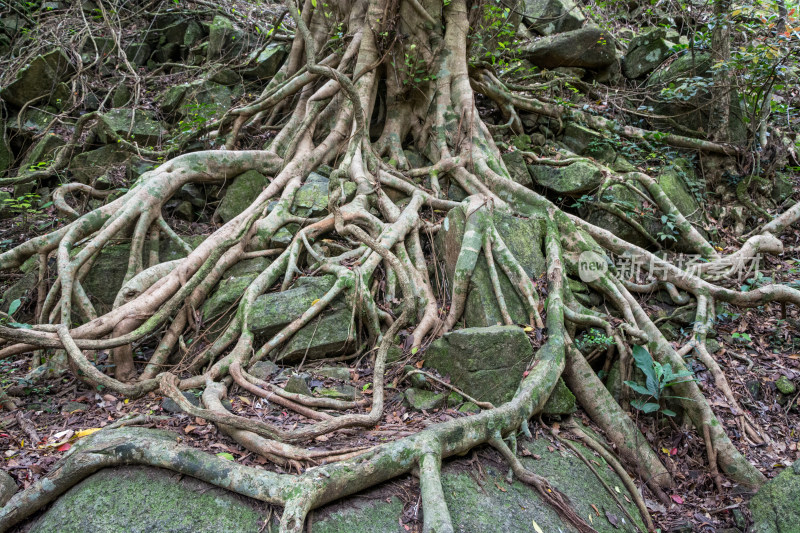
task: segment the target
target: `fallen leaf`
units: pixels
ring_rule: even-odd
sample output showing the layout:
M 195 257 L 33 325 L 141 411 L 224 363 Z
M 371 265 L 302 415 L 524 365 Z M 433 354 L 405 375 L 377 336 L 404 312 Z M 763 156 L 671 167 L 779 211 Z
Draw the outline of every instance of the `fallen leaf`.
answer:
M 684 501 L 682 497 L 678 495 L 672 495 L 670 496 L 673 501 L 678 504 L 682 504 L 685 502 Z
M 89 429 L 82 430 L 75 433 L 74 436 L 76 438 L 81 438 L 92 434 L 100 430 L 102 428 L 87 428 Z
M 57 448 L 57 451 L 61 452 L 65 452 L 71 449 L 72 445 L 71 443 L 65 443 L 63 444 Z
M 233 461 L 235 460 L 234 456 L 230 453 L 224 452 L 220 452 L 222 453 L 215 454 L 219 457 L 226 460 Z
M 498 489 L 503 492 L 507 492 L 508 491 L 496 482 L 495 483 L 495 484 Z
M 535 520 L 532 520 L 532 524 L 534 528 L 537 533 L 544 533 L 540 526 L 537 524 Z

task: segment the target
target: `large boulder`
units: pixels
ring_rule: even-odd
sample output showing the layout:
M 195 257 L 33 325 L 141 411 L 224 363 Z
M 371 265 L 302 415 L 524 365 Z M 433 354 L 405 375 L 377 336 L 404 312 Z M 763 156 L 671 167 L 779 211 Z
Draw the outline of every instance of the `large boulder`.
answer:
M 156 146 L 168 133 L 150 112 L 138 109 L 123 109 L 113 109 L 100 116 L 103 126 L 114 135 L 137 143 L 141 146 Z M 113 137 L 108 136 L 104 130 L 100 135 L 101 141 L 110 143 L 114 142 Z
M 533 181 L 527 167 L 523 155 L 517 150 L 502 154 L 502 159 L 507 169 L 512 180 L 529 188 L 533 183 Z
M 181 476 L 166 470 L 134 466 L 101 470 L 72 488 L 31 524 L 30 533 L 100 533 L 166 531 L 174 533 L 251 533 L 266 529 L 264 522 L 271 515 L 269 528 L 276 532 L 279 520 L 260 502 L 228 492 L 188 476 Z M 500 531 L 520 531 L 575 532 L 574 527 L 567 523 L 530 487 L 518 481 L 506 482 L 507 469 L 502 463 L 480 459 L 484 478 L 480 485 L 468 471 L 472 468 L 465 458 L 444 462 L 442 473 L 443 493 L 455 530 L 473 533 L 494 533 Z M 626 533 L 637 531 L 587 466 L 576 456 L 545 439 L 519 440 L 519 446 L 525 450 L 520 460 L 565 494 L 579 516 L 592 516 L 592 527 L 602 533 Z M 315 510 L 309 528 L 314 533 L 345 533 L 368 531 L 375 533 L 398 533 L 406 531 L 404 506 L 400 497 L 390 491 L 391 485 L 382 485 Z M 643 531 L 637 510 L 620 480 L 609 467 L 595 466 L 596 470 L 606 484 L 621 493 L 620 499 Z M 590 458 L 593 452 L 576 443 L 581 453 Z
M 530 173 L 536 183 L 553 191 L 570 195 L 579 195 L 597 188 L 604 182 L 605 176 L 595 165 L 587 161 L 579 161 L 566 166 L 534 165 L 529 166 Z
M 223 57 L 228 57 L 236 55 L 242 48 L 244 37 L 244 32 L 239 28 L 229 19 L 220 15 L 214 17 L 209 29 L 209 38 L 207 50 L 207 60 L 214 60 Z
M 73 181 L 88 184 L 92 184 L 96 179 L 108 174 L 112 170 L 124 167 L 127 175 L 127 167 L 132 155 L 126 150 L 114 144 L 108 144 L 97 149 L 81 153 L 76 156 L 70 161 L 69 168 L 73 175 Z
M 711 98 L 710 83 L 713 76 L 711 56 L 707 53 L 683 54 L 670 63 L 659 68 L 648 77 L 647 86 L 652 94 L 659 95 L 647 100 L 647 104 L 653 107 L 653 114 L 675 118 L 684 128 L 708 134 L 708 128 Z M 744 113 L 739 100 L 738 92 L 734 89 L 731 94 L 731 98 L 728 137 L 734 142 L 746 139 L 747 133 L 747 126 Z M 653 126 L 658 129 L 673 130 L 675 125 L 666 120 L 653 119 Z
M 244 211 L 263 190 L 270 182 L 267 177 L 253 170 L 238 175 L 228 187 L 224 197 L 217 209 L 215 215 L 220 218 L 223 222 L 227 222 L 234 218 Z
M 302 328 L 285 343 L 279 352 L 278 359 L 289 361 L 305 358 L 311 360 L 335 354 L 342 355 L 353 344 L 356 331 L 352 311 L 341 298 L 336 300 L 316 318 Z M 250 324 L 250 328 L 256 336 L 256 344 L 264 343 L 307 310 L 317 300 L 323 297 L 335 282 L 335 277 L 329 275 L 317 277 L 301 277 L 287 291 L 266 293 L 254 301 Z M 259 263 L 228 273 L 215 291 L 203 305 L 202 310 L 204 322 L 209 323 L 218 316 L 235 309 L 235 304 L 245 289 L 267 265 Z M 211 335 L 216 335 L 221 331 L 212 326 Z
M 3 506 L 18 490 L 17 484 L 11 476 L 3 470 L 0 470 L 0 506 Z
M 181 131 L 196 129 L 212 119 L 219 118 L 230 108 L 234 95 L 232 90 L 225 85 L 206 80 L 201 80 L 174 86 L 169 89 L 160 97 L 159 102 L 162 111 L 168 114 L 173 114 L 183 121 L 179 123 Z
M 750 506 L 753 522 L 752 533 L 783 533 L 797 531 L 800 524 L 800 479 L 800 459 L 787 469 L 763 486 L 750 501 Z
M 578 6 L 571 0 L 523 0 L 521 7 L 523 11 L 523 23 L 530 29 L 542 35 L 549 35 L 580 29 L 586 20 Z
M 528 276 L 532 279 L 536 279 L 545 271 L 545 261 L 541 248 L 543 228 L 535 221 L 516 217 L 496 210 L 493 214 L 493 222 L 504 242 L 517 259 Z M 503 324 L 503 318 L 497 303 L 484 253 L 481 253 L 470 281 L 470 286 L 463 318 L 467 327 L 483 327 Z M 437 259 L 443 264 L 448 283 L 452 286 L 455 267 L 464 233 L 465 223 L 465 215 L 463 209 L 452 209 L 445 219 L 436 239 L 436 247 Z M 520 324 L 528 323 L 529 319 L 522 302 L 513 286 L 501 268 L 497 268 L 500 283 L 509 313 L 514 322 Z
M 667 31 L 663 28 L 656 28 L 645 32 L 633 38 L 629 44 L 627 54 L 623 60 L 622 67 L 623 74 L 628 78 L 633 79 L 638 78 L 653 71 L 666 59 L 672 54 L 674 43 L 667 40 Z
M 560 67 L 577 67 L 598 70 L 604 69 L 612 65 L 616 60 L 616 52 L 612 36 L 605 31 L 593 25 L 582 28 L 542 38 L 525 47 L 520 50 L 520 57 L 529 60 L 532 64 L 544 68 L 552 69 Z
M 16 79 L 0 91 L 0 97 L 15 106 L 20 107 L 33 100 L 50 95 L 49 101 L 53 102 L 58 99 L 65 99 L 69 97 L 69 90 L 64 93 L 63 87 L 59 87 L 60 82 L 64 81 L 75 73 L 75 68 L 62 50 L 54 50 L 46 54 L 38 56 L 32 60 L 30 64 L 19 72 Z
M 289 53 L 285 45 L 271 45 L 261 50 L 256 50 L 249 55 L 250 65 L 252 65 L 243 72 L 244 78 L 262 80 L 271 78 L 277 73 Z
M 442 375 L 449 377 L 452 384 L 478 400 L 490 402 L 498 406 L 510 400 L 515 392 L 524 372 L 533 359 L 533 348 L 526 334 L 518 326 L 490 326 L 492 327 L 468 328 L 449 332 L 432 343 L 425 352 L 425 365 L 435 369 Z

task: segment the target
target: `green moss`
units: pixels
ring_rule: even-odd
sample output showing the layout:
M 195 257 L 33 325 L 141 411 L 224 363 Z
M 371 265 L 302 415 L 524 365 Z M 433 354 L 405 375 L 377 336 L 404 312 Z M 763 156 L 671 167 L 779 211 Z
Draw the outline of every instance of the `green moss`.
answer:
M 797 531 L 800 523 L 800 481 L 800 461 L 796 461 L 792 467 L 786 469 L 778 476 L 764 485 L 750 501 L 750 508 L 752 515 L 754 533 L 784 533 Z

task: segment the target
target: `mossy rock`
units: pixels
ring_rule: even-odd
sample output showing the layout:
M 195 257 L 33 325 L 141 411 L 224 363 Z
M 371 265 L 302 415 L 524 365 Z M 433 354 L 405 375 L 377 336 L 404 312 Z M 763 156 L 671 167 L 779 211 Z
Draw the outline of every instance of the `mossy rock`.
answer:
M 69 164 L 69 169 L 72 173 L 74 181 L 86 184 L 90 184 L 100 177 L 107 174 L 111 170 L 116 167 L 125 166 L 127 175 L 127 167 L 132 155 L 123 148 L 113 144 L 109 144 L 97 149 L 81 153 L 74 157 Z
M 232 56 L 241 51 L 245 34 L 229 19 L 219 15 L 214 17 L 209 29 L 209 37 L 207 51 L 207 60 L 214 60 L 219 58 Z
M 236 176 L 228 187 L 224 197 L 216 211 L 215 215 L 219 217 L 223 222 L 227 222 L 234 218 L 250 206 L 253 201 L 270 183 L 268 178 L 254 170 L 252 170 Z
M 271 262 L 268 258 L 260 257 L 242 261 L 226 271 L 214 291 L 204 303 L 202 308 L 204 319 L 208 320 L 221 315 L 227 311 L 236 308 L 232 307 L 256 277 L 268 267 Z
M 440 408 L 444 406 L 446 401 L 446 395 L 416 388 L 411 388 L 405 391 L 405 399 L 411 409 L 418 411 L 427 411 Z
M 65 53 L 60 48 L 34 58 L 28 66 L 19 71 L 16 79 L 0 91 L 0 97 L 15 106 L 21 107 L 30 101 L 51 94 L 50 102 L 65 96 L 55 94 L 53 88 L 61 82 L 67 79 L 75 73 L 75 68 Z
M 555 387 L 542 409 L 542 413 L 546 415 L 568 415 L 574 413 L 577 409 L 575 396 L 568 388 L 564 382 L 563 379 L 559 378 Z
M 667 40 L 666 30 L 662 28 L 656 28 L 644 32 L 631 40 L 628 46 L 628 51 L 622 63 L 622 69 L 625 76 L 630 79 L 636 79 L 654 70 L 666 59 L 672 54 L 673 43 Z
M 20 174 L 43 169 L 51 165 L 57 154 L 58 149 L 66 144 L 62 138 L 54 133 L 47 134 L 27 152 L 20 164 Z
M 425 366 L 436 369 L 442 376 L 449 376 L 452 384 L 479 401 L 490 402 L 498 406 L 510 400 L 515 392 L 524 372 L 533 357 L 533 350 L 527 335 L 517 326 L 493 326 L 481 328 L 469 328 L 453 331 L 434 341 L 425 352 Z
M 523 155 L 518 151 L 514 151 L 502 154 L 502 159 L 507 169 L 512 180 L 524 186 L 529 187 L 533 185 L 533 181 L 527 167 Z
M 566 166 L 558 167 L 546 165 L 531 165 L 529 169 L 532 177 L 538 184 L 553 191 L 569 195 L 578 195 L 595 189 L 601 185 L 605 179 L 603 173 L 592 163 L 585 161 L 579 161 Z
M 586 26 L 581 28 L 548 36 L 538 40 L 529 45 L 519 49 L 520 56 L 538 67 L 551 69 L 564 66 L 586 68 L 594 70 L 600 70 L 610 66 L 616 61 L 616 54 L 613 36 L 596 26 Z
M 262 80 L 272 78 L 278 71 L 282 65 L 288 54 L 287 46 L 282 45 L 271 45 L 262 50 L 256 50 L 249 56 L 251 67 L 243 72 L 243 76 L 248 79 Z
M 572 0 L 524 0 L 522 4 L 523 10 L 523 23 L 530 29 L 541 35 L 550 35 L 578 29 L 582 27 L 585 19 L 581 11 Z
M 14 164 L 14 154 L 9 144 L 4 123 L 0 121 L 0 176 Z
M 796 461 L 792 467 L 787 468 L 775 478 L 762 486 L 750 502 L 753 524 L 752 533 L 785 533 L 798 531 L 798 526 L 800 522 L 800 474 L 800 461 Z
M 544 272 L 545 260 L 541 247 L 542 239 L 542 228 L 537 221 L 515 217 L 499 211 L 494 211 L 492 215 L 495 226 L 506 245 L 520 263 L 523 269 L 531 279 L 536 279 Z M 504 323 L 491 282 L 485 256 L 481 253 L 471 278 L 464 315 L 464 320 L 467 327 L 479 327 L 492 326 Z M 462 209 L 451 209 L 444 221 L 436 239 L 436 251 L 438 260 L 442 262 L 448 282 L 452 285 L 456 261 L 461 248 L 465 224 L 465 216 Z M 526 324 L 529 320 L 521 299 L 501 268 L 497 268 L 500 283 L 510 316 L 515 323 Z
M 168 133 L 149 111 L 121 108 L 108 111 L 100 116 L 103 126 L 115 135 L 126 140 L 135 142 L 142 146 L 156 146 Z M 115 142 L 112 137 L 103 132 L 99 135 L 103 142 L 110 143 Z

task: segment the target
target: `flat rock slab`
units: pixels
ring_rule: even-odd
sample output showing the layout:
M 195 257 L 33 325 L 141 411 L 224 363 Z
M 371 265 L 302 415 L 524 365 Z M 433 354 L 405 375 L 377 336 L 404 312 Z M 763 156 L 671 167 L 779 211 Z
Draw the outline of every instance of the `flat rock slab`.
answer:
M 425 365 L 435 369 L 444 376 L 449 376 L 452 384 L 478 400 L 492 403 L 497 407 L 511 399 L 525 371 L 533 356 L 533 349 L 527 335 L 517 326 L 493 326 L 481 328 L 470 328 L 453 331 L 434 341 L 425 352 Z
M 30 533 L 119 533 L 169 532 L 174 533 L 254 533 L 261 530 L 269 514 L 265 504 L 239 496 L 187 476 L 182 476 L 166 470 L 142 467 L 124 467 L 100 471 L 74 487 L 53 504 L 31 527 Z M 444 496 L 456 531 L 475 533 L 524 532 L 534 531 L 534 523 L 543 531 L 568 533 L 576 530 L 563 522 L 555 511 L 543 502 L 535 490 L 517 481 L 510 484 L 505 480 L 507 469 L 502 463 L 482 462 L 483 476 L 480 488 L 469 471 L 475 467 L 463 460 L 445 462 L 442 478 Z M 592 516 L 591 526 L 601 533 L 628 533 L 636 530 L 584 463 L 572 453 L 557 447 L 547 439 L 539 439 L 532 442 L 520 441 L 520 445 L 539 458 L 521 457 L 524 464 L 548 479 L 553 486 L 565 493 L 580 516 Z M 380 486 L 313 511 L 311 532 L 316 533 L 406 533 L 403 523 L 403 504 L 389 486 Z M 625 487 L 609 467 L 580 444 L 575 445 L 587 458 L 597 461 L 596 470 L 610 487 L 626 496 Z M 638 521 L 638 513 L 633 505 L 626 504 L 630 514 Z M 277 521 L 273 516 L 272 530 L 277 531 Z M 617 521 L 617 527 L 611 526 L 610 519 Z
M 598 70 L 612 65 L 617 58 L 612 36 L 598 27 L 588 26 L 582 28 L 545 37 L 520 50 L 521 57 L 540 67 L 551 69 L 559 67 L 577 67 Z

